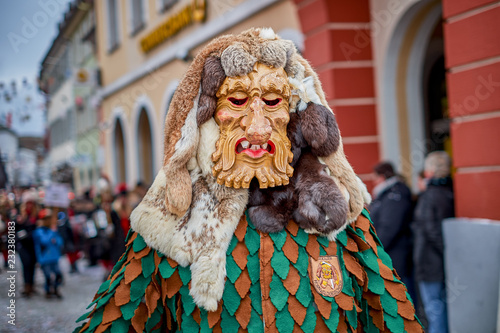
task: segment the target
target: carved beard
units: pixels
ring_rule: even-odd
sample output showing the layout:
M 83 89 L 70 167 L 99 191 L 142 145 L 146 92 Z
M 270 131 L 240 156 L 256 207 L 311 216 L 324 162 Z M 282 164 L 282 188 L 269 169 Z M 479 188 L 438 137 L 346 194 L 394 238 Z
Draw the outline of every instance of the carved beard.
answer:
M 255 177 L 258 179 L 260 188 L 264 188 L 285 185 L 289 184 L 289 179 L 293 174 L 293 169 L 290 165 L 293 158 L 290 141 L 285 133 L 280 133 L 274 129 L 270 140 L 274 145 L 274 155 L 266 154 L 258 158 L 252 158 L 244 153 L 236 153 L 236 148 L 238 140 L 245 137 L 245 132 L 238 127 L 228 133 L 222 133 L 216 145 L 216 150 L 212 158 L 214 164 L 213 171 L 213 175 L 217 178 L 217 182 L 228 187 L 240 188 L 249 188 L 251 180 Z

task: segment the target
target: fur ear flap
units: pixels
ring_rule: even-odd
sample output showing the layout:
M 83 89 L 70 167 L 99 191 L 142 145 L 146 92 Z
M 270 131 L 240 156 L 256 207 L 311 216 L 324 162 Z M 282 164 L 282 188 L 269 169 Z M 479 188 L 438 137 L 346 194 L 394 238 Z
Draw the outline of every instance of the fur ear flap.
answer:
M 170 160 L 168 165 L 163 166 L 166 179 L 166 184 L 170 184 L 166 188 L 165 202 L 168 210 L 179 217 L 185 214 L 191 204 L 192 196 L 192 190 L 191 177 L 187 168 L 187 164 L 191 158 L 195 155 L 199 140 L 199 131 L 196 120 L 198 105 L 198 95 L 195 99 L 193 107 L 189 112 L 185 122 L 181 129 L 181 136 L 175 145 L 175 151 Z
M 301 128 L 304 137 L 311 147 L 314 154 L 321 157 L 327 156 L 333 153 L 338 149 L 340 140 L 340 135 L 337 123 L 334 114 L 329 110 L 325 106 L 309 102 L 306 109 L 299 113 L 301 120 Z
M 324 170 L 326 166 L 322 164 L 313 153 L 305 151 L 301 157 L 295 169 L 296 175 L 295 191 L 298 197 L 298 206 L 293 215 L 294 219 L 302 228 L 307 229 L 313 228 L 323 234 L 328 234 L 340 228 L 346 223 L 347 219 L 348 207 L 347 202 L 344 198 L 341 191 L 337 186 L 333 178 L 328 175 Z
M 199 127 L 208 120 L 213 117 L 216 109 L 217 103 L 216 93 L 223 82 L 226 76 L 220 60 L 219 58 L 212 56 L 206 59 L 201 79 L 201 92 L 197 117 L 197 123 Z
M 366 189 L 364 186 L 360 186 L 358 178 L 345 156 L 341 139 L 340 138 L 338 149 L 333 153 L 324 158 L 324 161 L 331 172 L 331 176 L 337 179 L 341 187 L 345 187 L 349 195 L 348 205 L 349 203 L 348 221 L 351 222 L 355 220 L 363 210 L 365 201 L 364 197 L 367 196 Z M 308 62 L 303 57 L 298 57 L 297 59 L 305 69 L 304 74 L 305 77 L 313 76 L 314 89 L 317 94 L 322 105 L 326 106 L 328 105 L 318 77 Z
M 228 35 L 213 40 L 195 58 L 180 83 L 173 97 L 165 123 L 163 172 L 164 171 L 168 186 L 165 192 L 165 202 L 167 210 L 178 216 L 184 215 L 191 204 L 192 194 L 192 185 L 187 168 L 187 164 L 195 154 L 198 143 L 197 111 L 201 87 L 201 77 L 205 64 L 205 60 L 211 56 L 220 57 L 223 50 L 243 37 Z
M 337 178 L 340 184 L 346 188 L 349 194 L 348 205 L 349 203 L 348 221 L 351 222 L 355 220 L 363 210 L 365 202 L 365 198 L 369 197 L 365 186 L 361 186 L 359 179 L 356 175 L 350 164 L 348 163 L 344 153 L 342 142 L 340 142 L 339 149 L 334 153 L 324 158 L 324 161 L 330 170 L 331 171 L 331 175 Z

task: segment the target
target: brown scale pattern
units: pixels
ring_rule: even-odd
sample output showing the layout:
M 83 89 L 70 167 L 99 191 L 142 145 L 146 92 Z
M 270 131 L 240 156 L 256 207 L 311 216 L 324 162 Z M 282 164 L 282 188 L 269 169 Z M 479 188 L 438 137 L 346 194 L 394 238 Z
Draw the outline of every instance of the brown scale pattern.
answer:
M 378 240 L 367 218 L 360 216 L 347 232 L 346 246 L 340 247 L 345 269 L 362 292 L 361 298 L 357 298 L 344 293 L 345 289 L 333 299 L 339 308 L 332 314 L 332 302 L 322 296 L 311 286 L 312 300 L 317 308 L 315 332 L 330 332 L 325 322 L 333 315 L 337 315 L 339 319 L 337 332 L 362 332 L 361 314 L 364 302 L 369 307 L 368 313 L 375 326 L 382 332 L 389 331 L 381 301 L 381 296 L 368 289 L 368 276 L 363 265 L 356 256 L 357 252 L 371 249 L 378 255 Z M 147 319 L 151 317 L 158 305 L 163 306 L 165 312 L 156 328 L 166 327 L 169 331 L 174 328 L 174 319 L 178 324 L 182 322 L 183 306 L 180 296 L 176 301 L 176 313 L 171 313 L 166 300 L 178 295 L 183 284 L 177 268 L 168 279 L 161 277 L 159 266 L 166 259 L 171 267 L 177 267 L 177 263 L 171 259 L 159 256 L 155 251 L 153 255 L 155 265 L 153 276 L 145 291 L 144 302 L 139 303 L 133 314 L 129 330 L 143 332 Z M 101 323 L 95 327 L 95 332 L 105 332 L 113 322 L 122 317 L 121 307 L 131 302 L 131 284 L 141 273 L 141 259 L 147 257 L 151 250 L 148 246 L 135 253 L 132 248 L 133 243 L 138 235 L 132 234 L 127 243 L 129 251 L 124 254 L 126 259 L 121 267 L 126 267 L 125 272 L 113 295 L 104 307 Z M 245 237 L 248 230 L 247 219 L 243 216 L 234 234 L 238 241 L 232 253 L 236 265 L 241 269 L 241 273 L 233 284 L 241 300 L 234 316 L 240 327 L 239 332 L 245 332 L 250 322 L 253 305 L 250 296 L 252 283 L 248 269 L 249 250 L 245 244 Z M 272 238 L 267 234 L 259 232 L 260 240 L 259 257 L 260 273 L 258 282 L 261 286 L 263 318 L 266 332 L 278 332 L 276 314 L 279 312 L 271 300 L 271 284 L 274 271 L 271 260 L 276 249 Z M 405 332 L 424 332 L 416 319 L 413 306 L 406 296 L 406 289 L 404 285 L 393 280 L 398 279 L 395 271 L 383 263 L 382 258 L 377 258 L 378 269 L 386 290 L 397 301 L 397 314 L 402 317 Z M 282 281 L 283 287 L 289 294 L 286 305 L 294 322 L 292 332 L 303 332 L 301 327 L 305 322 L 307 309 L 296 296 L 301 282 L 301 273 L 291 264 L 287 276 Z M 291 236 L 297 236 L 299 229 L 295 222 L 291 221 L 286 227 L 287 235 L 281 250 L 290 263 L 296 263 L 300 246 Z M 308 256 L 317 259 L 321 251 L 327 255 L 337 255 L 337 245 L 325 247 L 319 243 L 314 235 L 309 235 L 305 249 Z M 217 311 L 208 313 L 206 318 L 209 326 L 215 332 L 222 332 L 222 313 L 225 302 L 221 301 Z M 353 323 L 348 321 L 347 311 L 354 311 L 358 313 L 356 330 Z M 191 315 L 195 322 L 200 324 L 202 320 L 200 309 L 196 307 Z M 109 278 L 111 282 L 119 278 L 121 269 Z M 84 331 L 89 327 L 91 319 L 80 330 Z M 96 299 L 105 296 L 108 291 L 96 295 Z M 87 316 L 92 319 L 96 309 Z M 363 237 L 355 233 L 362 230 Z

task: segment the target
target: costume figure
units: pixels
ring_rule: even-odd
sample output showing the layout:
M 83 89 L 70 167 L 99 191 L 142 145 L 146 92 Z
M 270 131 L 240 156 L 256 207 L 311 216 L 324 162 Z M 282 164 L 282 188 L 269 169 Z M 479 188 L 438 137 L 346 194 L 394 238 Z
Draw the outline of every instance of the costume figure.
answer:
M 280 39 L 271 29 L 251 29 L 240 34 L 219 37 L 209 44 L 197 55 L 174 95 L 165 125 L 165 148 L 164 165 L 142 202 L 132 213 L 126 251 L 96 295 L 92 310 L 81 318 L 90 318 L 76 331 L 87 332 L 197 331 L 232 332 L 353 331 L 364 327 L 365 331 L 421 332 L 422 328 L 415 317 L 412 303 L 375 234 L 364 206 L 369 200 L 366 188 L 356 176 L 345 157 L 336 120 L 326 101 L 317 76 L 306 61 L 297 52 L 292 42 Z

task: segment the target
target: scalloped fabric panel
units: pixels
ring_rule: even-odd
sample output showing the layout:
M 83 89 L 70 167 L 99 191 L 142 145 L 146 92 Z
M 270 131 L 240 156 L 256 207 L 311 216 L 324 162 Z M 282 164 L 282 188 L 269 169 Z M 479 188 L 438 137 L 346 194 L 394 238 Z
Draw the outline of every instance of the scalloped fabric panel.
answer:
M 79 321 L 87 319 L 75 332 L 268 332 L 356 332 L 362 327 L 365 332 L 424 332 L 415 314 L 412 302 L 392 266 L 392 262 L 380 243 L 366 211 L 356 220 L 338 235 L 337 242 L 331 243 L 324 237 L 308 234 L 292 221 L 280 233 L 264 234 L 257 230 L 246 214 L 242 217 L 227 252 L 227 278 L 223 296 L 216 311 L 208 312 L 197 307 L 189 293 L 191 274 L 189 267 L 181 267 L 175 261 L 148 247 L 140 235 L 131 231 L 127 237 L 127 249 L 112 271 L 107 281 L 102 284 L 90 306 L 90 311 L 82 316 Z M 319 294 L 311 284 L 309 259 L 325 255 L 338 257 L 343 283 L 341 292 L 333 298 Z

